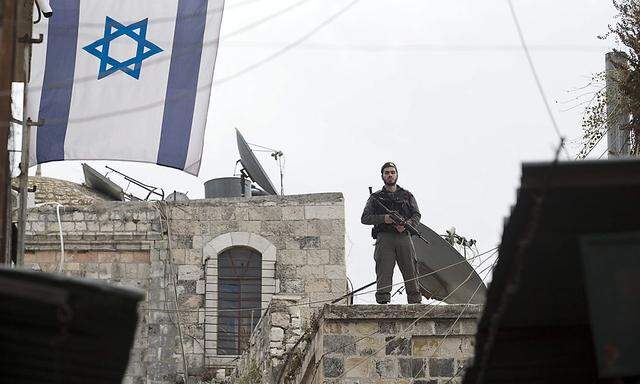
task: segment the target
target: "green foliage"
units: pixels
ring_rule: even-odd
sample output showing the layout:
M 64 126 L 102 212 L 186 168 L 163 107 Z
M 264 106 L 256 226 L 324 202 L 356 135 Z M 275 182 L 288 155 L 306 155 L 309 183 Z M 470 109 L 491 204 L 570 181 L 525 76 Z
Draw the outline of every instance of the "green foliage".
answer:
M 618 92 L 607 91 L 604 86 L 600 87 L 586 106 L 582 124 L 584 132 L 584 146 L 578 157 L 583 159 L 607 132 L 607 118 L 606 104 L 610 103 L 617 106 L 616 110 L 612 111 L 609 118 L 617 120 L 619 116 L 628 116 L 628 123 L 620 128 L 630 131 L 631 141 L 631 152 L 635 155 L 640 154 L 640 140 L 636 139 L 640 133 L 640 0 L 612 0 L 614 6 L 618 13 L 614 24 L 608 26 L 608 32 L 599 38 L 604 40 L 611 38 L 623 49 L 613 49 L 621 59 L 613 62 L 614 70 L 608 73 L 602 72 L 594 76 L 589 86 L 593 84 L 603 84 L 607 79 L 617 85 Z
M 262 382 L 262 373 L 257 363 L 253 360 L 251 360 L 247 367 L 235 381 L 234 384 L 257 384 Z

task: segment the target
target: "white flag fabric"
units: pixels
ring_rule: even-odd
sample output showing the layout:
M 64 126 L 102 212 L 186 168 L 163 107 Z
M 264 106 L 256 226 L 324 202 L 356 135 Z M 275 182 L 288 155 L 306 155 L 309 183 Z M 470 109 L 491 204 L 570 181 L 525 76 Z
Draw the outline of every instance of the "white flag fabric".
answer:
M 30 155 L 32 164 L 63 160 L 121 160 L 147 162 L 180 169 L 197 176 L 200 166 L 205 128 L 218 43 L 224 0 L 50 0 L 53 16 L 34 25 L 34 35 L 44 34 L 44 44 L 33 44 L 32 69 L 28 90 L 28 117 L 44 124 L 32 129 Z

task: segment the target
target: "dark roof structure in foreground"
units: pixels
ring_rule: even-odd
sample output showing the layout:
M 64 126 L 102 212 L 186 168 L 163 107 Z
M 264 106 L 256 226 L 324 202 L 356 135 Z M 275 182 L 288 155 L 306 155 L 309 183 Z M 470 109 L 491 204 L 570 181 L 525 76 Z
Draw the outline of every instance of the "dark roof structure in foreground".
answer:
M 524 164 L 516 204 L 504 228 L 499 258 L 487 296 L 487 301 L 477 334 L 475 362 L 466 373 L 464 383 L 604 383 L 615 378 L 638 380 L 640 372 L 640 235 L 640 161 L 634 160 Z

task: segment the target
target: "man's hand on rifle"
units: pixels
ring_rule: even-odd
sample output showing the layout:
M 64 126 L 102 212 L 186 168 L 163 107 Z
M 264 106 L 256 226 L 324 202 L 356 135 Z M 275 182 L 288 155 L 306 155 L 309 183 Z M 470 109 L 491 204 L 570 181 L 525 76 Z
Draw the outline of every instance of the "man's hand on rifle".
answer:
M 384 216 L 384 223 L 387 224 L 393 224 L 394 222 L 394 221 L 391 216 L 392 215 L 386 214 Z
M 394 226 L 396 230 L 400 233 L 401 233 L 405 230 L 405 226 L 404 225 L 400 225 L 396 224 Z

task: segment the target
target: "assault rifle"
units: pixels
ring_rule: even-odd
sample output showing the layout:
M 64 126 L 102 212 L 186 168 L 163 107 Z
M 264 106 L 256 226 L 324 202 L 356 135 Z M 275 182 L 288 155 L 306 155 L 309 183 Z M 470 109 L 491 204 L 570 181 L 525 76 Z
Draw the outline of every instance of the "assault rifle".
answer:
M 395 224 L 404 226 L 407 231 L 412 235 L 417 236 L 427 244 L 431 244 L 429 242 L 419 231 L 411 222 L 409 218 L 405 218 L 396 211 L 391 210 L 385 206 L 383 202 L 373 194 L 372 187 L 369 187 L 370 197 L 374 199 L 378 204 L 391 218 Z

